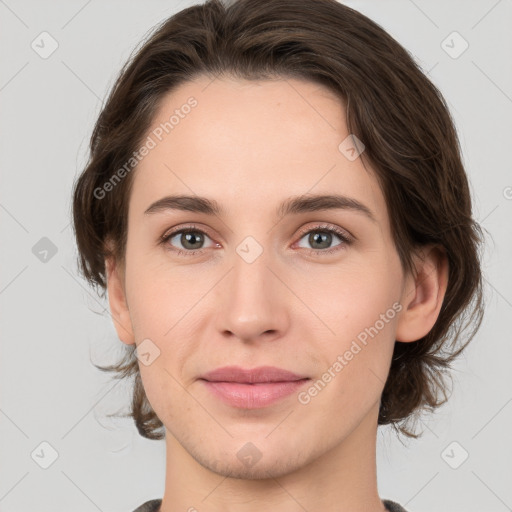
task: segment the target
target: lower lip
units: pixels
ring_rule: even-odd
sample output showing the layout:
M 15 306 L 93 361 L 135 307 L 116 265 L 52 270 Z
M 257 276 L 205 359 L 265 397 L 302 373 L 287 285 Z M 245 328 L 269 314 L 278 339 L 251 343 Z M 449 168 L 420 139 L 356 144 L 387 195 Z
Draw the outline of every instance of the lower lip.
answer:
M 254 409 L 266 407 L 295 392 L 306 383 L 310 379 L 304 379 L 296 381 L 249 384 L 230 382 L 214 382 L 202 380 L 211 392 L 226 403 L 234 407 L 248 409 Z

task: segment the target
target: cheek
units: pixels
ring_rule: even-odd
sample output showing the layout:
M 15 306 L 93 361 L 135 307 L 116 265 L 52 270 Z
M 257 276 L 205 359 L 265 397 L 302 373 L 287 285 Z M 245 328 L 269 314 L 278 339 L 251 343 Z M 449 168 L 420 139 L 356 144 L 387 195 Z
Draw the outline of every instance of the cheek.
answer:
M 328 288 L 328 294 L 331 300 L 325 300 L 323 312 L 323 321 L 330 327 L 329 331 L 323 329 L 325 336 L 317 337 L 314 350 L 321 358 L 322 364 L 319 374 L 315 376 L 314 382 L 301 403 L 314 403 L 319 410 L 332 411 L 326 416 L 325 421 L 332 421 L 332 418 L 344 418 L 344 422 L 350 418 L 355 421 L 379 401 L 388 373 L 395 340 L 394 334 L 397 315 L 392 288 L 388 282 L 382 286 L 365 280 L 359 280 L 357 286 L 353 283 L 347 283 L 346 289 Z
M 395 274 L 387 270 L 379 271 L 376 266 L 340 272 L 336 278 L 332 273 L 329 279 L 316 280 L 318 286 L 309 288 L 309 297 L 322 321 L 328 327 L 321 329 L 327 334 L 318 338 L 316 351 L 321 354 L 323 366 L 322 373 L 319 377 L 331 389 L 324 395 L 327 402 L 333 399 L 340 407 L 359 408 L 368 407 L 377 400 L 386 380 L 394 345 L 397 314 L 401 307 L 395 300 L 400 297 Z
M 130 254 L 127 264 L 126 283 L 129 309 L 133 327 L 139 339 L 153 336 L 158 339 L 163 339 L 165 334 L 171 329 L 178 319 L 182 317 L 192 305 L 193 287 L 179 279 L 177 272 L 171 272 L 168 268 L 164 268 L 161 261 L 155 262 L 150 253 L 134 249 Z M 156 248 L 152 250 L 157 252 L 161 250 Z
M 140 364 L 142 377 L 150 382 L 156 380 L 155 385 L 162 377 L 174 389 L 175 381 L 168 374 L 181 381 L 183 367 L 196 351 L 200 338 L 196 320 L 201 305 L 201 301 L 208 289 L 201 285 L 193 285 L 193 276 L 188 275 L 185 277 L 177 271 L 172 272 L 161 268 L 153 268 L 149 265 L 141 263 L 140 265 L 133 265 L 129 283 L 128 297 L 131 321 L 137 344 L 150 340 L 149 346 L 151 357 L 155 357 L 153 367 Z M 176 395 L 180 392 L 180 388 L 175 388 Z M 152 389 L 148 388 L 148 396 Z
M 303 289 L 306 298 L 305 302 L 309 304 L 334 337 L 345 339 L 356 336 L 366 328 L 373 326 L 384 315 L 388 313 L 384 329 L 379 321 L 380 330 L 388 330 L 390 322 L 394 317 L 393 303 L 400 297 L 400 292 L 395 274 L 387 269 L 380 272 L 370 266 L 344 267 L 339 270 L 321 275 L 317 273 Z
M 130 315 L 137 342 L 145 338 L 163 339 L 164 335 L 172 325 L 172 315 L 173 305 L 169 302 L 169 298 L 162 288 L 150 283 L 146 280 L 138 284 L 136 280 L 133 283 L 133 290 L 129 297 Z

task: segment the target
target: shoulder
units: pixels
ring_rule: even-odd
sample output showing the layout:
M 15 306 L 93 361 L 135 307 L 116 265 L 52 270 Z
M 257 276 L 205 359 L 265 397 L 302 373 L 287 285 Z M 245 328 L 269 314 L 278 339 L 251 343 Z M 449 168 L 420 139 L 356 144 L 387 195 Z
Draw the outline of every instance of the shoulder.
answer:
M 160 499 L 154 499 L 148 501 L 141 505 L 132 512 L 159 512 L 159 510 L 162 500 Z
M 154 499 L 148 501 L 136 508 L 133 512 L 159 512 L 159 508 L 161 504 L 162 500 L 160 499 Z M 382 500 L 384 504 L 389 512 L 407 512 L 401 505 L 395 502 L 388 500 Z
M 386 508 L 389 512 L 407 512 L 401 505 L 393 501 L 384 499 L 385 500 L 382 500 Z

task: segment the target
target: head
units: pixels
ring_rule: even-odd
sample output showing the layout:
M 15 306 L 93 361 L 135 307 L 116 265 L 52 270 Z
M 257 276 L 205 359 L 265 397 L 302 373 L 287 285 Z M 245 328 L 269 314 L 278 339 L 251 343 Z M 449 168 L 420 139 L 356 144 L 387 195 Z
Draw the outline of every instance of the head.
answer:
M 74 186 L 73 213 L 81 273 L 103 295 L 108 291 L 112 319 L 126 352 L 118 364 L 102 368 L 121 378 L 134 377 L 131 414 L 142 437 L 162 439 L 162 425 L 200 457 L 199 438 L 209 417 L 192 397 L 203 398 L 198 377 L 219 366 L 280 366 L 312 379 L 287 409 L 294 408 L 294 438 L 303 445 L 308 438 L 318 451 L 348 435 L 368 416 L 409 436 L 417 436 L 409 426 L 425 408 L 432 411 L 447 400 L 447 369 L 476 333 L 484 314 L 479 250 L 483 235 L 472 215 L 470 191 L 455 127 L 443 97 L 406 50 L 372 20 L 334 0 L 240 0 L 227 7 L 217 0 L 190 7 L 163 22 L 124 66 L 97 121 L 91 138 L 89 162 Z M 264 415 L 233 424 L 233 431 L 263 440 L 269 428 Z M 157 357 L 147 366 L 138 358 L 136 349 L 143 341 Z M 153 203 L 166 196 L 175 196 L 172 210 Z M 225 424 L 231 416 L 219 405 L 214 414 Z M 282 415 L 277 404 L 268 415 L 274 426 Z M 342 208 L 333 208 L 335 196 L 346 196 Z M 287 430 L 267 443 L 281 443 Z M 322 415 L 324 431 L 315 428 Z

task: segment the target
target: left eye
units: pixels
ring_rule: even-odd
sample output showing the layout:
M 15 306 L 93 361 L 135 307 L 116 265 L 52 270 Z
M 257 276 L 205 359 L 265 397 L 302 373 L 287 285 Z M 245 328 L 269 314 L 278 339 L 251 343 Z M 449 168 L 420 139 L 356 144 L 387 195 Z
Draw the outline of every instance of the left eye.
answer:
M 326 227 L 322 228 L 317 227 L 309 230 L 300 238 L 302 239 L 307 237 L 307 243 L 313 246 L 313 250 L 315 251 L 320 250 L 319 252 L 330 253 L 339 249 L 329 247 L 332 242 L 333 235 L 342 241 L 334 247 L 338 247 L 345 244 L 350 245 L 350 239 L 341 232 L 336 229 Z M 322 247 L 314 247 L 317 244 Z M 323 249 L 330 249 L 328 250 L 322 250 Z

